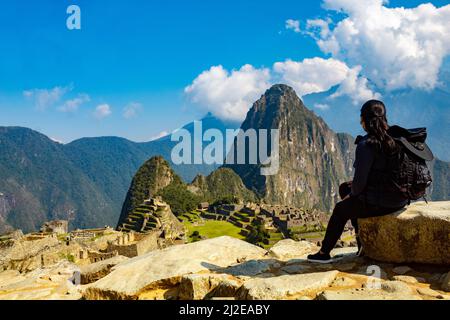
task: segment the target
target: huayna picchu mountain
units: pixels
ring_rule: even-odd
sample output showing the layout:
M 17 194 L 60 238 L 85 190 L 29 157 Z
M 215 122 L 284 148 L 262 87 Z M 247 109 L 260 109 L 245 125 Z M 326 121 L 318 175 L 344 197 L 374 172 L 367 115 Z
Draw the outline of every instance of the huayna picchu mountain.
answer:
M 247 187 L 252 190 L 266 203 L 289 205 L 305 208 L 316 208 L 328 211 L 338 200 L 338 185 L 352 176 L 352 160 L 354 153 L 348 151 L 351 144 L 348 135 L 334 133 L 321 118 L 305 107 L 303 103 L 291 87 L 284 85 L 276 85 L 271 88 L 253 105 L 241 127 L 245 131 L 249 129 L 279 129 L 279 148 L 280 164 L 278 173 L 271 176 L 263 176 L 260 172 L 261 165 L 243 165 L 233 164 L 225 166 L 232 169 L 240 176 Z

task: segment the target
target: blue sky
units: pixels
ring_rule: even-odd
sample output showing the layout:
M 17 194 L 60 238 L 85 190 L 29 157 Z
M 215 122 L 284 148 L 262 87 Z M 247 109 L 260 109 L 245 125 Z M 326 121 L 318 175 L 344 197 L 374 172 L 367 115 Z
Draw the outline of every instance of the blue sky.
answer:
M 154 1 L 42 0 L 16 0 L 1 4 L 0 18 L 0 125 L 18 125 L 36 129 L 53 138 L 67 142 L 85 136 L 116 135 L 139 141 L 146 141 L 164 131 L 170 131 L 210 111 L 225 106 L 224 101 L 212 100 L 201 92 L 205 87 L 193 86 L 191 97 L 183 91 L 203 72 L 220 65 L 227 71 L 238 70 L 246 63 L 257 69 L 272 68 L 273 64 L 287 60 L 302 61 L 306 58 L 329 58 L 330 54 L 319 48 L 316 38 L 286 27 L 286 20 L 291 19 L 298 21 L 302 32 L 308 19 L 332 17 L 337 19 L 346 14 L 323 9 L 321 1 L 280 0 L 276 1 L 227 0 L 223 1 Z M 82 29 L 69 31 L 66 27 L 66 9 L 71 3 L 81 7 Z M 36 97 L 47 90 L 56 96 L 45 106 L 37 106 Z M 421 1 L 390 1 L 387 7 L 416 7 Z M 431 1 L 437 8 L 446 5 L 449 1 Z M 67 101 L 77 104 L 71 112 L 67 112 Z M 340 57 L 351 69 L 355 64 Z M 205 103 L 213 106 L 197 107 Z M 124 116 L 126 108 L 132 112 Z M 100 105 L 100 111 L 96 116 L 95 111 Z

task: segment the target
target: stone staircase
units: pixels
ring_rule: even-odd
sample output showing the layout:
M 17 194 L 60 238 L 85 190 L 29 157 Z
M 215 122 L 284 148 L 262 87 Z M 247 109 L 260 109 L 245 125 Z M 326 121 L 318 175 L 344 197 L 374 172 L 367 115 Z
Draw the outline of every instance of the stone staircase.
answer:
M 149 204 L 151 200 L 146 200 L 143 204 L 134 209 L 132 213 L 130 213 L 123 223 L 118 229 L 119 231 L 128 232 L 132 231 L 146 233 L 151 231 L 157 228 L 161 225 L 155 212 L 158 208 L 156 206 Z

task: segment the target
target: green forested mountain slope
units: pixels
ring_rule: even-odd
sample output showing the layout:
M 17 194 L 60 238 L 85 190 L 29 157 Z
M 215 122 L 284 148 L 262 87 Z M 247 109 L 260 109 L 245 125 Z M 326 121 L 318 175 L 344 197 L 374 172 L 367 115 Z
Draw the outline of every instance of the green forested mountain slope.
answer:
M 13 127 L 11 128 L 0 128 L 0 192 L 3 198 L 8 198 L 15 204 L 6 212 L 0 212 L 5 222 L 10 225 L 21 228 L 27 231 L 38 229 L 43 222 L 50 219 L 70 219 L 72 226 L 86 227 L 94 225 L 98 226 L 114 220 L 114 213 L 112 202 L 95 184 L 70 158 L 66 153 L 63 146 L 49 139 L 45 136 L 29 129 Z M 3 225 L 1 229 L 7 227 Z
M 166 137 L 155 141 L 144 143 L 137 143 L 116 137 L 83 138 L 65 145 L 55 142 L 44 135 L 30 129 L 19 127 L 0 127 L 0 233 L 12 228 L 20 228 L 27 232 L 39 229 L 43 222 L 53 219 L 68 219 L 72 228 L 97 227 L 107 225 L 116 226 L 131 180 L 138 169 L 149 157 L 160 155 L 169 161 L 172 148 L 176 143 Z M 191 182 L 197 174 L 208 174 L 218 167 L 209 165 L 181 165 L 172 167 L 185 182 Z M 211 128 L 225 130 L 225 124 L 210 115 L 202 119 L 204 130 Z M 190 131 L 194 127 L 190 124 L 185 127 Z

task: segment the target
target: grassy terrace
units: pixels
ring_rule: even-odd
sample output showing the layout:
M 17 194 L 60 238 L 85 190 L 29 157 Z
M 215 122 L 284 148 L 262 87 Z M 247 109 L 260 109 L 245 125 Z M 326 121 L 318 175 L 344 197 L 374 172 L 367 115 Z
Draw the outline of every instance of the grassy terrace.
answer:
M 275 232 L 269 232 L 269 238 L 267 239 L 267 243 L 265 240 L 263 243 L 259 243 L 266 249 L 268 249 L 278 242 L 284 239 L 283 235 L 281 233 Z
M 196 231 L 202 236 L 209 238 L 214 238 L 222 236 L 227 236 L 234 237 L 240 239 L 245 239 L 245 237 L 240 234 L 241 230 L 242 229 L 226 221 L 206 220 L 200 225 L 195 225 L 196 222 L 201 222 L 202 220 L 199 216 L 200 212 L 196 211 L 192 211 L 194 212 L 186 213 L 179 217 L 182 221 L 188 231 L 188 235 L 192 235 L 192 233 Z
M 191 223 L 186 221 L 184 223 L 188 230 L 188 234 L 191 235 L 195 231 L 199 231 L 200 235 L 204 236 L 208 238 L 214 238 L 222 236 L 228 236 L 240 239 L 246 239 L 241 234 L 240 236 L 241 229 L 235 226 L 228 222 L 224 221 L 218 221 L 208 220 L 210 221 L 205 221 L 204 225 L 200 226 L 195 226 Z
M 192 235 L 194 232 L 198 232 L 201 237 L 213 238 L 223 236 L 228 236 L 244 240 L 246 239 L 245 234 L 248 234 L 252 228 L 251 222 L 255 217 L 246 213 L 238 212 L 233 213 L 230 217 L 230 221 L 208 220 L 202 220 L 199 216 L 200 212 L 196 211 L 186 213 L 179 217 L 187 229 L 190 237 L 190 241 L 194 241 Z M 274 244 L 284 238 L 282 234 L 278 232 L 270 232 L 269 234 L 270 238 L 267 239 L 265 244 L 261 243 L 261 245 L 267 248 L 271 247 Z M 199 226 L 194 224 L 199 223 Z M 242 225 L 242 227 L 238 226 Z

